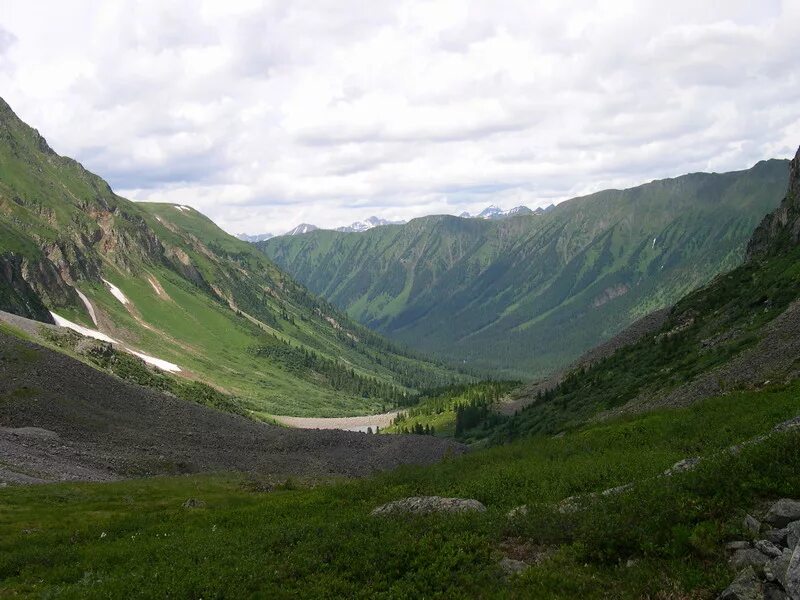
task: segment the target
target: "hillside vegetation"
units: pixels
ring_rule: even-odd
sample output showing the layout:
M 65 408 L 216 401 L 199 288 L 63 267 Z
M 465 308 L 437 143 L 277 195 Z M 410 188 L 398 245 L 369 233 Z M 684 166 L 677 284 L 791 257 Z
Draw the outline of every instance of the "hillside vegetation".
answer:
M 617 415 L 641 413 L 655 408 L 686 406 L 703 399 L 740 390 L 758 389 L 771 383 L 792 381 L 800 375 L 800 236 L 800 151 L 793 161 L 788 191 L 780 206 L 763 220 L 748 243 L 747 261 L 736 269 L 718 276 L 709 284 L 685 296 L 664 316 L 651 320 L 649 332 L 638 332 L 633 343 L 623 344 L 608 356 L 598 352 L 596 359 L 590 362 L 581 361 L 558 377 L 515 390 L 505 400 L 517 413 L 505 419 L 491 411 L 485 412 L 464 435 L 499 443 L 533 434 L 553 435 L 582 425 L 589 419 L 606 419 Z
M 518 216 L 498 221 L 438 216 L 416 219 L 407 224 L 379 227 L 363 233 L 316 231 L 304 235 L 278 237 L 256 245 L 297 279 L 360 322 L 415 349 L 487 372 L 496 377 L 531 379 L 562 367 L 648 312 L 668 306 L 717 275 L 740 264 L 748 238 L 761 218 L 778 205 L 787 181 L 787 160 L 768 160 L 744 171 L 719 174 L 697 173 L 654 182 L 626 190 L 609 190 L 568 201 L 543 214 Z
M 425 468 L 407 468 L 364 480 L 310 487 L 296 480 L 269 481 L 240 475 L 163 478 L 104 484 L 66 484 L 2 489 L 0 495 L 0 588 L 3 594 L 71 598 L 166 596 L 177 597 L 311 597 L 390 598 L 404 597 L 559 598 L 713 598 L 733 578 L 723 544 L 747 536 L 742 521 L 746 510 L 757 514 L 763 500 L 800 495 L 800 439 L 796 432 L 781 433 L 733 454 L 719 451 L 765 432 L 800 411 L 797 387 L 711 399 L 691 408 L 666 410 L 579 429 L 560 438 L 534 437 Z M 387 500 L 423 494 L 476 498 L 489 509 L 482 514 L 388 518 L 370 517 L 370 510 Z M 667 478 L 657 476 L 677 461 L 690 456 L 706 456 L 696 469 Z M 498 563 L 506 557 L 531 565 L 519 576 L 507 578 Z M 584 495 L 581 511 L 561 511 L 558 504 L 574 495 Z M 592 497 L 587 494 L 634 482 L 628 492 Z M 524 503 L 529 513 L 509 521 L 505 513 Z M 188 498 L 196 499 L 196 508 L 183 508 Z
M 200 380 L 241 399 L 251 414 L 346 415 L 380 410 L 398 398 L 462 378 L 450 370 L 401 350 L 354 322 L 295 282 L 249 244 L 231 237 L 194 209 L 168 204 L 136 204 L 116 195 L 105 182 L 73 160 L 57 155 L 40 135 L 17 118 L 7 105 L 0 99 L 0 309 L 52 323 L 51 311 L 82 326 L 101 331 L 124 347 L 178 365 L 182 377 Z

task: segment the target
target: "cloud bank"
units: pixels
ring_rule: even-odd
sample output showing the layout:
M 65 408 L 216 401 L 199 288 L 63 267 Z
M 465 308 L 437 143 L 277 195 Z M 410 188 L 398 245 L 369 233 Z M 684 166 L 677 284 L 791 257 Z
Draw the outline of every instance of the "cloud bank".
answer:
M 743 169 L 764 158 L 789 156 L 800 142 L 800 3 L 792 1 L 661 2 L 649 1 L 590 2 L 496 1 L 373 2 L 329 1 L 255 2 L 244 0 L 189 2 L 76 0 L 72 2 L 28 2 L 0 9 L 0 90 L 21 117 L 39 129 L 58 152 L 75 157 L 130 199 L 181 203 L 201 210 L 231 232 L 282 232 L 302 221 L 335 227 L 373 214 L 394 219 L 440 212 L 476 211 L 488 204 L 537 206 L 608 187 L 622 187 L 691 171 Z

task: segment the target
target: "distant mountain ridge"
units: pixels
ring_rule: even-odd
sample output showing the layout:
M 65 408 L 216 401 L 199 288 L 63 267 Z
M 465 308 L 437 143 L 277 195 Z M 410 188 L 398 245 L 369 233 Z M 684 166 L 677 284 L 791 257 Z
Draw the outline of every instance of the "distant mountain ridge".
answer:
M 388 225 L 401 225 L 405 223 L 405 221 L 399 220 L 389 220 L 377 217 L 378 216 L 372 216 L 363 221 L 357 221 L 348 226 L 336 228 L 335 230 L 341 232 L 362 232 L 367 231 L 376 227 Z
M 506 210 L 500 208 L 494 205 L 490 205 L 476 215 L 472 215 L 468 212 L 463 212 L 457 217 L 490 220 L 499 220 L 515 216 L 528 215 L 541 215 L 553 209 L 556 206 L 552 204 L 544 208 L 531 209 L 525 206 L 519 206 Z M 375 216 L 371 216 L 363 221 L 357 221 L 347 226 L 338 227 L 331 230 L 344 233 L 361 233 L 377 227 L 389 225 L 405 225 L 407 221 L 386 219 Z M 312 224 L 302 223 L 291 230 L 281 235 L 286 236 L 302 235 L 317 230 L 329 230 Z M 244 241 L 255 242 L 265 241 L 274 237 L 281 237 L 267 234 L 261 239 L 254 239 L 260 236 L 250 236 L 241 233 L 238 237 Z
M 305 234 L 319 229 L 318 227 L 312 224 L 302 223 L 297 226 L 283 235 L 288 236 L 293 236 Z
M 472 218 L 488 220 L 498 220 L 505 219 L 510 217 L 526 215 L 542 215 L 556 207 L 553 203 L 546 207 L 539 207 L 533 210 L 526 206 L 519 206 L 506 210 L 504 210 L 494 205 L 489 206 L 476 215 L 472 215 L 467 212 L 463 212 L 458 216 L 462 218 Z
M 360 234 L 320 231 L 296 238 L 274 238 L 256 246 L 311 289 L 371 328 L 424 352 L 507 377 L 537 377 L 567 365 L 591 347 L 605 341 L 645 314 L 672 304 L 687 293 L 741 263 L 747 241 L 758 222 L 777 206 L 786 188 L 788 160 L 766 160 L 746 170 L 728 173 L 694 173 L 622 190 L 608 190 L 563 202 L 538 214 L 499 219 L 496 206 L 483 211 L 483 218 L 423 217 L 397 227 L 376 228 Z

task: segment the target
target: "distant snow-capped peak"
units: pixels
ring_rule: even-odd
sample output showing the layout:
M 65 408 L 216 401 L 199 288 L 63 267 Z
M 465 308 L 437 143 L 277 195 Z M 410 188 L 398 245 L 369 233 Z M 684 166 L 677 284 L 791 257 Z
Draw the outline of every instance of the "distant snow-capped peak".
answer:
M 314 231 L 318 229 L 318 227 L 312 224 L 302 223 L 284 234 L 289 236 L 300 235 L 308 233 Z
M 357 221 L 348 226 L 339 227 L 335 231 L 346 232 L 363 232 L 379 226 L 398 224 L 403 224 L 403 221 L 393 221 L 374 216 L 372 216 L 363 221 Z
M 531 214 L 540 214 L 550 209 L 537 209 L 535 212 L 526 206 L 517 206 L 506 211 L 495 205 L 490 205 L 474 216 L 467 212 L 462 212 L 458 217 L 465 218 L 473 218 L 489 220 L 498 220 L 513 216 Z
M 490 219 L 505 215 L 505 211 L 495 205 L 491 205 L 486 208 L 477 215 L 477 218 Z
M 551 205 L 546 208 L 538 208 L 534 211 L 525 206 L 517 206 L 506 211 L 495 205 L 490 205 L 474 216 L 467 212 L 462 212 L 458 217 L 491 220 L 499 220 L 514 216 L 524 215 L 543 214 L 555 207 Z M 362 221 L 356 221 L 347 226 L 338 227 L 334 231 L 348 233 L 362 233 L 377 227 L 389 225 L 402 225 L 407 221 L 383 219 L 374 215 Z M 289 236 L 300 235 L 321 229 L 313 224 L 303 223 L 282 235 Z M 239 234 L 238 238 L 250 241 L 261 241 L 246 238 L 258 237 Z M 262 239 L 269 239 L 267 236 Z M 267 234 L 261 234 L 271 237 Z

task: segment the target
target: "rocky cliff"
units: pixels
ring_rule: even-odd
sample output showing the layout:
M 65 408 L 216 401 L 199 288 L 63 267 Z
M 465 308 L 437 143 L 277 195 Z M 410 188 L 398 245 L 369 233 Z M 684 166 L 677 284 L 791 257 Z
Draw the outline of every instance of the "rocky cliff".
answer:
M 788 247 L 800 243 L 800 147 L 796 154 L 791 162 L 789 183 L 786 195 L 777 209 L 765 217 L 754 232 L 747 249 L 747 260 L 752 260 L 779 253 Z

